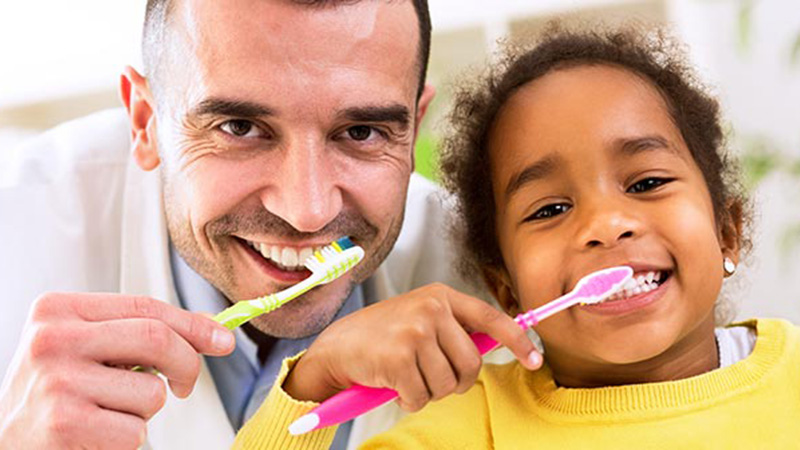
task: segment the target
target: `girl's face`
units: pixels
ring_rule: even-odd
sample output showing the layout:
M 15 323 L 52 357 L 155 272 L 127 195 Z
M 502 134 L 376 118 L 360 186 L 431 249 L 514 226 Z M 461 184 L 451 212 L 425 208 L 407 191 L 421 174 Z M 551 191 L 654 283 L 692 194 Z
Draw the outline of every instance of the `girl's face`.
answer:
M 503 106 L 490 133 L 489 142 L 498 238 L 506 269 L 489 275 L 499 300 L 512 313 L 535 308 L 570 291 L 581 277 L 604 267 L 630 265 L 638 278 L 654 272 L 657 289 L 594 306 L 578 306 L 553 316 L 535 328 L 545 345 L 547 361 L 561 385 L 590 386 L 684 378 L 717 367 L 713 311 L 723 277 L 722 261 L 725 255 L 737 260 L 735 245 L 726 246 L 715 222 L 711 198 L 703 177 L 655 86 L 629 71 L 611 66 L 589 65 L 554 71 L 521 87 Z

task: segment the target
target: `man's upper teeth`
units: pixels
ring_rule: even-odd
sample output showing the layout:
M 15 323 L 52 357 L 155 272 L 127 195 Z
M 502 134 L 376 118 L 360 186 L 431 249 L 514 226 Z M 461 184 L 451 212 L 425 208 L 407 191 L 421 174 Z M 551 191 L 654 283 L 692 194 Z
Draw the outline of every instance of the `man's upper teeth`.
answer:
M 272 261 L 277 264 L 280 268 L 290 270 L 300 270 L 304 267 L 304 263 L 308 257 L 322 247 L 304 247 L 300 248 L 292 247 L 285 247 L 276 245 L 272 245 L 247 241 L 250 246 L 261 254 L 264 258 Z
M 659 271 L 651 271 L 644 274 L 639 274 L 629 279 L 617 293 L 608 298 L 611 300 L 616 300 L 625 298 L 642 293 L 650 291 L 657 288 L 659 282 L 663 276 L 663 272 Z

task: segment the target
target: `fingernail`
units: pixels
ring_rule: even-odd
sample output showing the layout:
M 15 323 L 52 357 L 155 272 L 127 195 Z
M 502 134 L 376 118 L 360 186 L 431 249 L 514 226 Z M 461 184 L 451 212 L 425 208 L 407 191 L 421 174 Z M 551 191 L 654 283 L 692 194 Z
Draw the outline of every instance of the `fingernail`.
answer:
M 212 335 L 212 345 L 215 349 L 222 350 L 226 350 L 234 345 L 234 336 L 230 331 L 218 329 L 214 329 Z
M 543 361 L 542 362 L 542 357 L 538 352 L 534 351 L 529 354 L 528 359 L 531 368 L 538 369 L 541 365 Z

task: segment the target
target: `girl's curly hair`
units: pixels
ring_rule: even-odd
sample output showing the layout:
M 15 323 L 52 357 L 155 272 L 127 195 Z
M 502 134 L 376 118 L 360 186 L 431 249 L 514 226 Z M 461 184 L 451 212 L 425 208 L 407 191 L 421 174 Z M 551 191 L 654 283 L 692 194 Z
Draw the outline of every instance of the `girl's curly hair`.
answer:
M 703 174 L 711 195 L 717 223 L 738 235 L 741 249 L 749 250 L 750 240 L 736 227 L 736 223 L 750 223 L 745 210 L 748 203 L 738 179 L 738 167 L 726 150 L 718 103 L 698 80 L 688 63 L 681 47 L 663 29 L 655 28 L 646 33 L 641 26 L 630 25 L 616 30 L 603 30 L 596 27 L 573 30 L 565 29 L 557 23 L 551 23 L 539 39 L 529 46 L 507 45 L 499 61 L 474 79 L 464 81 L 458 87 L 450 119 L 451 128 L 443 143 L 439 166 L 444 186 L 455 196 L 457 214 L 454 231 L 464 257 L 461 271 L 467 279 L 480 280 L 482 268 L 503 266 L 495 228 L 495 208 L 487 144 L 489 133 L 501 107 L 520 87 L 553 71 L 584 65 L 609 65 L 626 69 L 648 80 L 664 98 L 671 116 Z

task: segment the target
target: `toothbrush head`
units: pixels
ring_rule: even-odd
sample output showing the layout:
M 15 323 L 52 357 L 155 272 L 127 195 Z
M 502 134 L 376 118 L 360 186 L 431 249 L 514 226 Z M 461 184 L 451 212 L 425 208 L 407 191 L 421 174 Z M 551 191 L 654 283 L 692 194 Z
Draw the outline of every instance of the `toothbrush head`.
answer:
M 305 267 L 311 271 L 313 276 L 322 275 L 323 277 L 320 284 L 325 284 L 334 280 L 359 263 L 365 256 L 364 250 L 359 246 L 355 245 L 347 235 L 333 242 L 314 253 L 306 259 L 304 263 Z
M 581 304 L 595 304 L 603 301 L 621 289 L 626 282 L 633 276 L 633 269 L 627 266 L 617 266 L 594 272 L 580 279 L 572 291 L 574 295 L 581 298 Z

